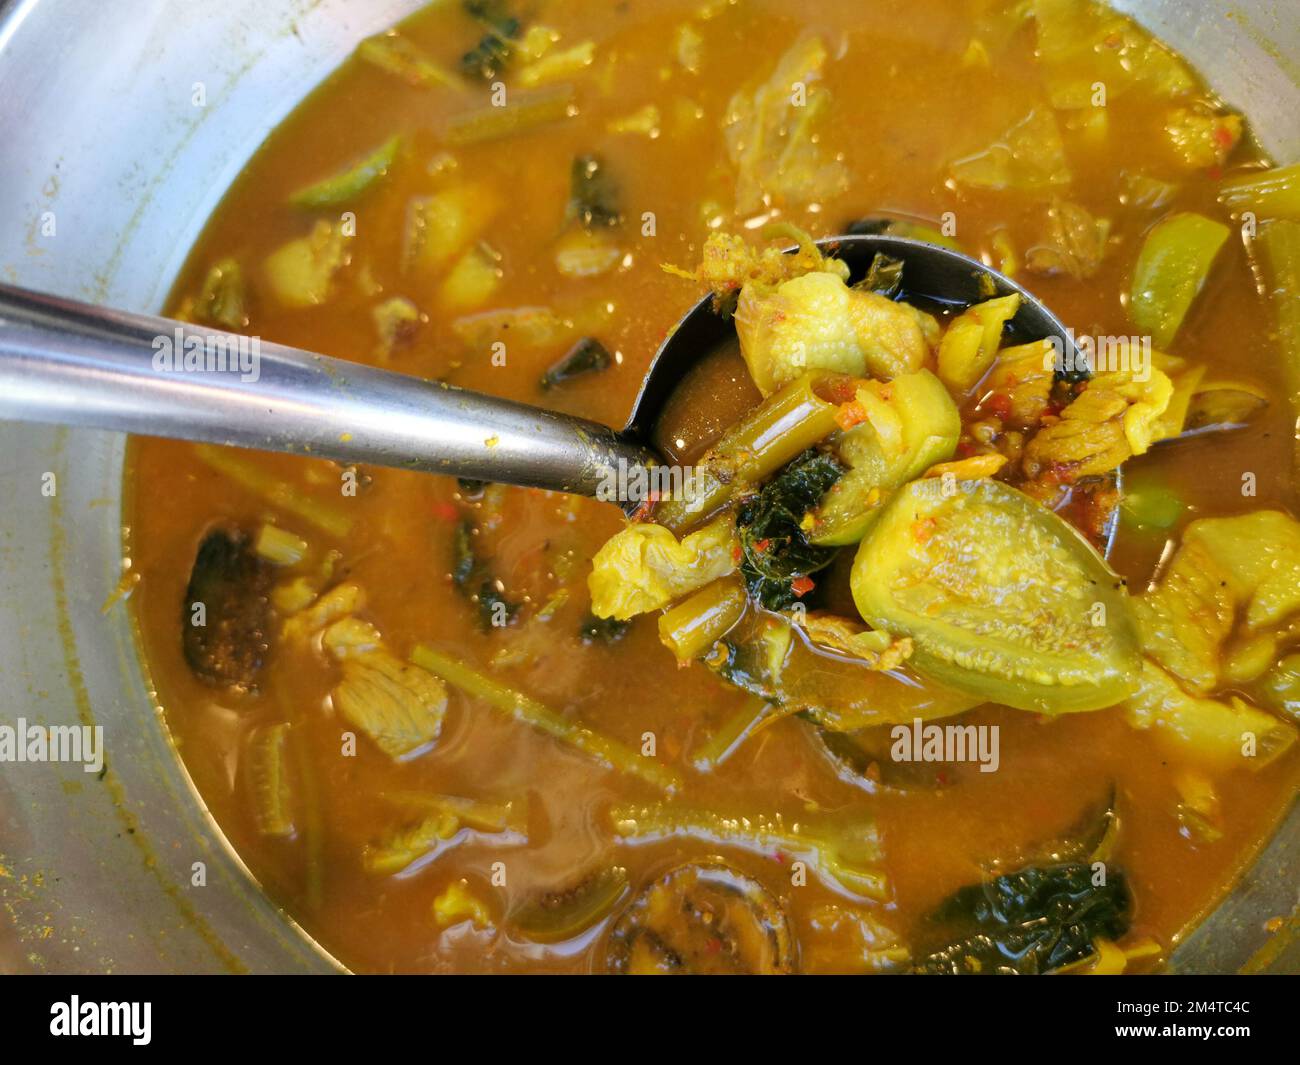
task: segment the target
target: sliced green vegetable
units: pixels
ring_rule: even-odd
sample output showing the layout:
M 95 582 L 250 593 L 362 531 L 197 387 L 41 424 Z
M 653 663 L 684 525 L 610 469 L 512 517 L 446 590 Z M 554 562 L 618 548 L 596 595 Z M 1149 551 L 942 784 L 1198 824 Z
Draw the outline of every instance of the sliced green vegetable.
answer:
M 1098 709 L 1122 701 L 1135 687 L 1139 665 L 1135 627 L 1123 584 L 1088 543 L 1059 516 L 1011 487 L 993 480 L 961 481 L 946 488 L 939 479 L 914 482 L 899 490 L 872 527 L 856 556 L 851 581 L 854 599 L 864 619 L 874 627 L 915 641 L 910 664 L 922 673 L 956 689 L 1016 707 L 1052 713 Z
M 1203 287 L 1216 257 L 1230 234 L 1228 227 L 1196 213 L 1183 212 L 1162 220 L 1149 231 L 1139 254 L 1131 286 L 1129 308 L 1134 325 L 1149 335 L 1157 348 L 1165 349 L 1172 343 L 1192 303 Z
M 240 264 L 232 258 L 226 258 L 213 265 L 205 276 L 205 280 L 192 312 L 199 320 L 215 323 L 227 329 L 240 331 L 249 325 L 247 284 Z
M 439 65 L 415 44 L 394 30 L 362 40 L 355 53 L 359 59 L 418 88 L 445 87 L 463 90 L 465 85 L 456 75 Z
M 661 641 L 672 651 L 679 662 L 688 662 L 700 656 L 727 633 L 739 620 L 746 608 L 747 598 L 744 586 L 734 578 L 723 578 L 703 588 L 660 616 L 658 626 Z
M 498 140 L 527 133 L 569 117 L 575 104 L 573 87 L 563 86 L 526 96 L 519 94 L 512 95 L 508 104 L 501 107 L 491 106 L 460 113 L 450 120 L 445 134 L 447 142 L 454 146 L 464 146 Z
M 1166 530 L 1173 527 L 1185 511 L 1186 505 L 1175 491 L 1158 483 L 1135 485 L 1126 484 L 1121 504 L 1121 511 L 1126 521 L 1139 527 Z
M 595 732 L 578 721 L 563 717 L 536 700 L 472 669 L 461 662 L 425 646 L 418 646 L 411 655 L 415 664 L 435 674 L 467 694 L 551 736 L 614 769 L 634 775 L 666 791 L 676 790 L 683 783 L 675 771 L 642 755 L 618 741 Z
M 760 725 L 776 716 L 780 716 L 780 711 L 773 708 L 768 701 L 758 696 L 754 696 L 747 699 L 740 708 L 724 720 L 719 727 L 691 752 L 691 764 L 698 772 L 710 772 L 727 760 Z
M 1282 377 L 1294 414 L 1300 419 L 1300 295 L 1300 221 L 1278 219 L 1260 228 L 1256 244 L 1260 253 L 1268 298 L 1272 304 L 1276 322 L 1279 354 Z M 1296 470 L 1300 472 L 1300 437 L 1296 444 Z
M 291 727 L 287 722 L 256 728 L 250 733 L 245 758 L 245 764 L 252 792 L 254 820 L 261 836 L 273 838 L 288 838 L 294 836 L 293 798 L 288 750 Z
M 1219 200 L 1233 212 L 1254 211 L 1260 219 L 1283 219 L 1300 220 L 1300 162 L 1288 166 L 1252 172 L 1224 181 L 1220 189 Z
M 509 913 L 509 921 L 516 929 L 535 942 L 548 943 L 562 942 L 574 938 L 610 914 L 627 895 L 629 888 L 627 870 L 621 867 L 609 867 L 587 876 L 574 885 L 560 890 L 542 892 Z
M 840 546 L 859 542 L 890 491 L 953 456 L 961 431 L 960 414 L 951 396 L 939 379 L 927 369 L 900 376 L 887 383 L 870 382 L 857 389 L 856 414 L 864 420 L 842 436 L 837 449 L 851 470 L 822 498 L 809 539 L 817 545 Z
M 675 532 L 687 529 L 725 505 L 739 485 L 752 484 L 768 476 L 837 430 L 838 406 L 823 396 L 850 380 L 837 374 L 806 373 L 780 388 L 733 426 L 698 464 L 693 493 L 687 498 L 667 499 L 657 506 L 653 520 Z
M 827 877 L 849 891 L 868 898 L 881 899 L 888 898 L 888 880 L 878 866 L 883 856 L 875 820 L 857 810 L 849 814 L 811 814 L 788 818 L 780 814 L 725 814 L 709 809 L 662 803 L 648 806 L 616 805 L 611 811 L 615 834 L 628 839 L 662 839 L 687 836 L 726 846 L 736 846 L 769 854 L 776 851 L 807 858 Z
M 203 462 L 276 507 L 299 517 L 332 536 L 344 537 L 351 528 L 353 516 L 345 512 L 341 506 L 315 499 L 276 477 L 251 460 L 243 458 L 234 449 L 206 444 L 196 444 L 193 451 Z
M 289 198 L 293 206 L 312 209 L 342 206 L 353 202 L 379 182 L 387 173 L 394 161 L 401 144 L 401 137 L 395 135 L 374 150 L 341 171 L 300 189 Z

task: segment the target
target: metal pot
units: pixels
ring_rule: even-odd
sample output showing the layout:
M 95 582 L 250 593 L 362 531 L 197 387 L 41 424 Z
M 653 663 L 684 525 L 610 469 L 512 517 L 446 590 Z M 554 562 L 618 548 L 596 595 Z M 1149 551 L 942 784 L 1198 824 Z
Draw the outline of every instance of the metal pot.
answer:
M 102 725 L 108 760 L 102 777 L 76 764 L 0 763 L 0 971 L 330 971 L 338 965 L 264 897 L 207 812 L 170 745 L 121 606 L 101 612 L 120 580 L 122 437 L 0 424 L 0 723 Z M 0 0 L 0 278 L 23 285 L 140 311 L 158 311 L 185 255 L 229 184 L 267 134 L 361 40 L 421 6 L 413 0 L 228 0 L 223 4 Z M 1300 28 L 1290 0 L 1189 4 L 1182 0 L 1123 0 L 1117 4 L 1185 55 L 1223 96 L 1249 114 L 1267 149 L 1283 163 L 1300 158 Z M 1177 950 L 1172 967 L 1180 971 L 1300 970 L 1295 887 L 1300 877 L 1300 810 L 1294 810 L 1229 899 Z M 1265 921 L 1289 915 L 1286 929 L 1270 937 Z

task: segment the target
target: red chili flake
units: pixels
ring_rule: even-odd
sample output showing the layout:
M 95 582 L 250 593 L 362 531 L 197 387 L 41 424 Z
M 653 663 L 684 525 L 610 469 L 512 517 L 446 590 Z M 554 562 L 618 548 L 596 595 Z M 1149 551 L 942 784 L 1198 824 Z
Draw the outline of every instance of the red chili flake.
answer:
M 734 545 L 732 551 L 732 561 L 739 564 L 743 557 L 743 553 L 742 548 L 738 545 Z
M 996 416 L 1001 420 L 1005 421 L 1010 418 L 1012 411 L 1012 403 L 1010 397 L 1003 393 L 996 393 L 988 400 L 988 407 L 992 412 Z
M 716 954 L 720 952 L 723 945 L 721 939 L 714 937 L 710 937 L 706 944 L 706 951 L 710 954 Z
M 1216 165 L 1208 168 L 1206 172 L 1209 178 L 1216 181 L 1220 180 L 1223 172 L 1222 167 Z
M 1055 418 L 1059 416 L 1065 407 L 1060 402 L 1050 401 L 1044 409 L 1042 417 L 1047 418 Z
M 968 457 L 975 453 L 975 447 L 972 441 L 966 440 L 960 440 L 956 448 L 957 454 L 963 457 Z
M 934 518 L 925 518 L 912 523 L 911 529 L 914 539 L 919 543 L 924 543 L 933 535 L 938 524 Z
M 796 596 L 801 598 L 815 587 L 815 583 L 807 576 L 801 576 L 794 579 L 791 583 L 791 590 Z
M 939 785 L 945 787 L 949 784 L 949 778 L 947 772 L 941 770 L 936 773 L 936 780 Z
M 855 400 L 857 388 L 855 380 L 848 378 L 835 378 L 830 383 L 827 389 L 831 401 L 838 404 L 845 404 Z
M 867 420 L 867 413 L 860 403 L 854 400 L 840 406 L 835 416 L 835 420 L 841 429 L 846 431 Z
M 647 499 L 640 502 L 629 518 L 632 523 L 638 523 L 648 519 L 654 507 L 654 501 L 651 499 Z
M 444 501 L 434 502 L 432 509 L 433 514 L 438 520 L 450 522 L 458 520 L 460 513 L 458 509 L 454 504 Z
M 1213 136 L 1220 146 L 1225 147 L 1231 147 L 1235 142 L 1235 138 L 1232 131 L 1225 125 L 1219 125 L 1215 127 Z
M 771 545 L 771 540 L 768 538 L 764 538 L 754 543 L 755 550 L 761 553 L 767 551 Z

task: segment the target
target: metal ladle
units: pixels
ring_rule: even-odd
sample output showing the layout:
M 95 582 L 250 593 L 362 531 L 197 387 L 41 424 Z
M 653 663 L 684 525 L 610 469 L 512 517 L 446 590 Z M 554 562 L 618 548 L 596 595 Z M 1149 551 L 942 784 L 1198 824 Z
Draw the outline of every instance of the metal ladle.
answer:
M 674 328 L 652 360 L 627 424 L 620 431 L 577 417 L 273 343 L 261 343 L 258 379 L 245 381 L 235 372 L 181 372 L 155 368 L 155 337 L 198 337 L 208 351 L 231 335 L 200 325 L 109 309 L 0 284 L 0 418 L 67 425 L 305 455 L 341 462 L 385 466 L 594 496 L 618 464 L 663 464 L 649 444 L 657 419 L 686 370 L 733 334 L 732 322 L 713 312 L 708 298 L 700 301 Z M 877 252 L 902 260 L 906 296 L 959 307 L 994 296 L 1019 293 L 1022 301 L 1008 328 L 1014 343 L 1056 336 L 1069 357 L 1075 352 L 1064 326 L 1039 300 L 1009 279 L 961 253 L 913 239 L 884 235 L 855 235 L 818 240 L 820 248 L 849 263 L 853 280 L 861 279 Z

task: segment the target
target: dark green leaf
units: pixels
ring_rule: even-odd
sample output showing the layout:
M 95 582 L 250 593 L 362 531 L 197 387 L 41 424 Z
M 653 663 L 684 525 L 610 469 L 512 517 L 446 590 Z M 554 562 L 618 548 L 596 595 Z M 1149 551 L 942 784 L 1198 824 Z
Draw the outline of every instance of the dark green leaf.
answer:
M 751 596 L 767 609 L 780 611 L 800 598 L 792 588 L 792 581 L 823 569 L 833 559 L 836 549 L 811 545 L 800 527 L 806 513 L 814 509 L 823 495 L 843 473 L 844 469 L 832 456 L 811 449 L 791 462 L 756 494 L 742 501 L 737 512 L 737 528 L 743 554 L 741 572 Z
M 578 221 L 584 228 L 590 230 L 602 226 L 616 226 L 622 219 L 618 189 L 604 162 L 599 156 L 589 154 L 576 157 L 572 162 L 570 197 L 568 213 L 570 219 Z
M 919 955 L 912 972 L 931 974 L 1043 974 L 1092 956 L 1094 939 L 1118 939 L 1129 926 L 1130 896 L 1123 874 L 1107 869 L 1105 884 L 1094 886 L 1092 865 L 1073 863 L 1054 866 L 1032 866 L 957 890 L 929 918 L 936 933 L 944 937 L 938 946 Z
M 549 367 L 540 378 L 540 387 L 544 391 L 584 374 L 601 371 L 609 367 L 612 362 L 612 356 L 601 342 L 591 337 L 587 337 L 578 341 L 568 352 Z

